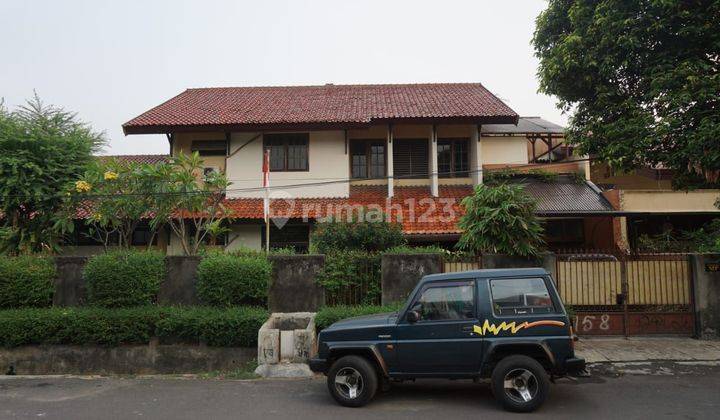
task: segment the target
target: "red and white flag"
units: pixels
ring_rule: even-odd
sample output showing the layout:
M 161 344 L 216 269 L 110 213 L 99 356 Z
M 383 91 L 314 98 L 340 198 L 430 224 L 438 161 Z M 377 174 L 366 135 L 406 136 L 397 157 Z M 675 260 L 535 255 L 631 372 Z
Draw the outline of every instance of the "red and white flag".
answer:
M 264 218 L 266 224 L 269 220 L 269 214 L 270 210 L 269 203 L 269 196 L 268 192 L 270 184 L 270 150 L 267 148 L 264 152 L 262 171 L 263 171 L 262 187 L 265 188 L 264 203 Z

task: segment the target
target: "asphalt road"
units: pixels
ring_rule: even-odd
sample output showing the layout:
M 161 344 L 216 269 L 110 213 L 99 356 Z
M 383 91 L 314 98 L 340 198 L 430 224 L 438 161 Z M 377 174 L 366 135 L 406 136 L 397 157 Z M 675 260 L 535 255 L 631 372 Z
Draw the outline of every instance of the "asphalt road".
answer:
M 390 392 L 381 394 L 368 406 L 358 409 L 340 407 L 328 396 L 323 379 L 301 380 L 263 380 L 243 381 L 173 378 L 114 378 L 0 377 L 0 418 L 95 419 L 119 419 L 142 418 L 165 419 L 326 419 L 359 418 L 377 419 L 432 418 L 452 419 L 479 418 L 503 418 L 509 415 L 496 404 L 486 383 L 474 384 L 468 381 L 424 381 L 394 385 Z M 599 419 L 720 418 L 720 369 L 717 365 L 696 368 L 680 373 L 665 368 L 655 369 L 650 375 L 646 369 L 634 367 L 619 376 L 613 373 L 597 374 L 582 383 L 575 383 L 564 380 L 553 386 L 549 401 L 531 417 L 539 419 Z

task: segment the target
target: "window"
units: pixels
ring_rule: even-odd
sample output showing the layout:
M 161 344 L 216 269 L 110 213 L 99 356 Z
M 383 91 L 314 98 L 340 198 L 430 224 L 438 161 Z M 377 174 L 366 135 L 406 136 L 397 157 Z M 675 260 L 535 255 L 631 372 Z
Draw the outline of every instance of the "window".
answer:
M 136 246 L 148 245 L 152 237 L 152 245 L 157 245 L 157 235 L 152 236 L 150 227 L 147 223 L 142 223 L 133 231 L 131 241 L 131 245 Z
M 269 134 L 264 136 L 264 149 L 270 151 L 270 171 L 308 171 L 308 151 L 309 135 L 306 133 L 288 133 L 286 134 Z
M 412 306 L 411 310 L 418 312 L 420 315 L 420 321 L 455 320 L 475 319 L 475 303 L 474 292 L 475 288 L 473 282 L 463 282 L 438 285 L 432 285 L 424 290 L 421 295 Z
M 554 307 L 543 278 L 525 278 L 523 279 L 508 279 L 490 280 L 493 306 L 496 315 L 515 315 L 545 313 L 550 313 L 554 312 Z
M 353 140 L 351 143 L 351 170 L 352 178 L 358 179 L 371 178 L 385 178 L 385 167 L 386 163 L 385 156 L 385 142 L 381 140 Z
M 469 139 L 461 138 L 463 139 L 438 139 L 437 151 L 438 157 L 438 171 L 440 177 L 465 177 L 469 176 L 468 172 L 469 164 Z
M 394 176 L 397 178 L 426 178 L 428 175 L 429 162 L 428 164 L 428 139 L 395 139 L 393 147 L 393 156 Z
M 288 248 L 292 248 L 299 253 L 307 253 L 309 246 L 309 239 L 310 229 L 309 225 L 285 225 L 281 228 L 278 228 L 275 224 L 271 224 L 270 229 L 270 249 Z M 261 233 L 263 248 L 265 241 L 265 228 L 263 225 Z
M 197 152 L 201 156 L 226 156 L 227 150 L 227 144 L 226 140 L 199 140 L 195 141 L 192 141 L 191 148 L 191 152 Z

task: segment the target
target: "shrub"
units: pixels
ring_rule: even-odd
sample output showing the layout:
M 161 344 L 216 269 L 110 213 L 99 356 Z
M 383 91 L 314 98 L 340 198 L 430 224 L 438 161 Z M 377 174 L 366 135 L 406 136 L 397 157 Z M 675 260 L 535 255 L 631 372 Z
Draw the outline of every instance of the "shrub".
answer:
M 146 306 L 131 308 L 43 308 L 16 309 L 0 311 L 0 347 L 14 347 L 24 345 L 50 344 L 115 346 L 123 344 L 148 344 L 151 338 L 157 336 L 164 342 L 197 344 L 202 343 L 215 347 L 238 346 L 251 347 L 257 345 L 257 332 L 269 313 L 261 309 L 240 307 L 226 309 L 195 307 L 168 307 Z
M 529 257 L 537 256 L 542 249 L 544 242 L 542 236 L 543 228 L 538 218 L 535 214 L 536 202 L 524 190 L 522 186 L 518 185 L 501 184 L 494 186 L 478 185 L 475 189 L 474 194 L 464 198 L 462 202 L 465 212 L 458 224 L 463 233 L 457 245 L 459 249 L 474 253 L 487 252 Z
M 326 254 L 324 266 L 316 278 L 316 282 L 326 289 L 328 302 L 335 304 L 352 303 L 372 304 L 379 302 L 381 294 L 381 258 L 380 254 L 354 250 L 356 251 L 339 251 Z
M 139 306 L 154 303 L 161 283 L 165 275 L 164 256 L 157 252 L 140 252 L 123 250 L 95 256 L 90 259 L 84 269 L 83 276 L 85 280 L 87 293 L 87 303 L 92 306 L 111 307 L 118 307 Z
M 448 251 L 439 246 L 432 245 L 426 246 L 413 246 L 404 245 L 391 248 L 384 252 L 384 254 L 438 254 L 438 253 L 447 255 Z
M 382 313 L 395 312 L 399 310 L 403 305 L 403 303 L 397 303 L 397 304 L 382 306 L 332 306 L 324 307 L 318 311 L 315 321 L 317 332 L 340 320 L 353 317 Z
M 203 258 L 198 267 L 198 278 L 197 289 L 199 298 L 204 304 L 224 307 L 242 304 L 252 303 L 256 304 L 263 303 L 266 298 L 272 269 L 271 264 L 265 256 L 248 254 L 241 256 L 225 254 L 213 254 Z
M 373 252 L 382 251 L 406 243 L 400 224 L 383 221 L 338 221 L 330 219 L 317 224 L 311 235 L 311 243 L 315 251 L 325 254 L 336 251 L 361 250 Z
M 189 308 L 174 307 L 166 309 L 166 315 L 157 323 L 157 335 L 163 343 L 183 342 L 188 343 L 204 343 L 210 346 L 221 347 L 229 347 L 236 346 L 245 347 L 257 345 L 257 339 L 258 331 L 269 315 L 267 311 L 261 308 L 253 307 L 243 307 L 221 308 L 201 307 Z
M 54 289 L 53 279 L 56 275 L 56 269 L 53 260 L 47 257 L 27 256 L 19 257 L 0 257 L 0 308 L 42 307 L 51 306 Z

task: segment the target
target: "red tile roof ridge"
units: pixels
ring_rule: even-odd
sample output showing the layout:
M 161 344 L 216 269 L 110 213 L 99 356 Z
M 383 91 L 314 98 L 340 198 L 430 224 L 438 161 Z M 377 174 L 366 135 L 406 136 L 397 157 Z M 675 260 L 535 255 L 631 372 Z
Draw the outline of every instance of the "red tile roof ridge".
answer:
M 266 85 L 244 86 L 220 86 L 198 87 L 190 87 L 176 96 L 181 94 L 186 91 L 209 90 L 223 90 L 246 89 L 279 89 L 296 88 L 349 87 L 405 87 L 428 86 L 469 86 L 478 85 L 487 89 L 481 82 L 418 82 L 416 83 L 352 83 L 344 84 L 337 83 L 298 85 Z M 172 99 L 171 97 L 168 101 Z

